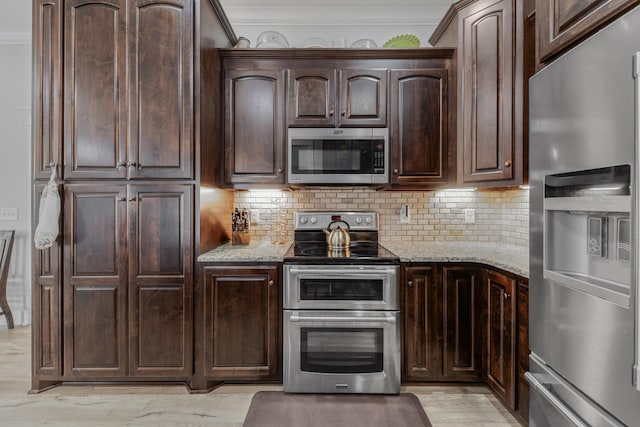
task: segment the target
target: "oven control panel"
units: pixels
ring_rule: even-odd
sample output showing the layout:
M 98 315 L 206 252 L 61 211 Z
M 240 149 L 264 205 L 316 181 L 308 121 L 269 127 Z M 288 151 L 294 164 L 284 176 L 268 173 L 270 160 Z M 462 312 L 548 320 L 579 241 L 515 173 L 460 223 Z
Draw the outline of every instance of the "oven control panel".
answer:
M 302 212 L 296 212 L 294 216 L 294 230 L 321 230 L 326 228 L 332 221 L 343 221 L 347 223 L 351 230 L 357 230 L 378 231 L 378 214 L 374 211 L 356 211 L 342 212 L 320 211 L 304 211 Z

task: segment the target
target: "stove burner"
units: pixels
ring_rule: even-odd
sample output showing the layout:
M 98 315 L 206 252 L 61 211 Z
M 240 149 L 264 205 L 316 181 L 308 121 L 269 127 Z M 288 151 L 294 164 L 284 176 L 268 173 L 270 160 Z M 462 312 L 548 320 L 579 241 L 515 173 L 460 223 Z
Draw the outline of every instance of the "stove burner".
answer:
M 296 242 L 292 247 L 285 255 L 285 261 L 306 261 L 325 260 L 329 261 L 348 260 L 380 260 L 397 261 L 397 257 L 382 246 L 375 242 L 352 242 L 349 248 L 338 250 L 329 249 L 326 243 L 322 242 Z

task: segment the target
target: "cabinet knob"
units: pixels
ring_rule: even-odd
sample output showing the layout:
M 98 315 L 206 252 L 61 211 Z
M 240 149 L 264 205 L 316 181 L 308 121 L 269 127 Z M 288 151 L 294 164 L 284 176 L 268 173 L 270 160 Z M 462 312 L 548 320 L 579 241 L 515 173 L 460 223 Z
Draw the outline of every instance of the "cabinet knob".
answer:
M 397 168 L 393 170 L 394 175 L 395 174 L 398 174 L 399 172 L 399 171 Z
M 120 169 L 121 168 L 125 166 L 127 164 L 123 161 L 118 161 L 116 165 L 116 168 Z
M 504 295 L 504 299 L 507 300 L 510 298 L 510 294 L 509 294 L 505 292 Z
M 346 111 L 342 111 L 341 114 L 342 116 L 346 116 Z
M 512 165 L 511 161 L 505 161 L 504 166 L 507 167 L 511 167 L 511 163 Z
M 124 197 L 119 197 L 118 196 L 117 201 L 121 202 L 126 201 L 126 197 L 122 196 Z
M 129 167 L 136 167 L 136 163 L 134 162 L 130 162 L 130 161 L 126 163 L 126 166 Z
M 277 170 L 277 174 L 281 174 L 283 171 L 283 169 L 282 168 L 278 168 Z
M 407 283 L 409 287 L 413 287 L 413 281 L 408 281 L 408 283 Z
M 332 109 L 333 110 L 329 110 L 329 116 L 333 116 L 334 114 L 334 110 Z
M 274 281 L 273 280 L 269 280 L 268 283 L 269 286 L 273 286 L 274 285 Z

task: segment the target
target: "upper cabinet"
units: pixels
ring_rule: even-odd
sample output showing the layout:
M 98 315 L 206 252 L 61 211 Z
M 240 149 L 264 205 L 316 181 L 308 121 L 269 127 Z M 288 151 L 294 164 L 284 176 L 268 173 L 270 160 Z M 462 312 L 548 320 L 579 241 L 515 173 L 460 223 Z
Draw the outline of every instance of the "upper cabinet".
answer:
M 391 69 L 391 94 L 390 111 L 391 183 L 393 187 L 412 187 L 445 185 L 449 182 L 450 161 L 449 124 L 448 118 L 449 74 L 447 69 L 434 68 L 430 69 Z
M 224 172 L 224 182 L 228 185 L 245 185 L 250 184 L 285 185 L 284 165 L 285 151 L 284 90 L 284 72 L 277 69 L 227 69 L 224 73 L 225 102 L 224 111 L 225 159 Z
M 457 113 L 457 172 L 459 185 L 486 186 L 509 186 L 523 184 L 527 179 L 527 130 L 525 126 L 524 98 L 529 71 L 524 69 L 524 52 L 534 55 L 533 46 L 523 47 L 525 41 L 522 4 L 514 0 L 462 0 L 452 5 L 430 40 L 435 46 L 456 46 L 458 51 L 457 90 L 458 94 Z
M 67 179 L 192 179 L 194 150 L 193 75 L 193 16 L 191 0 L 139 0 L 135 1 L 115 0 L 34 0 L 34 9 L 34 178 L 46 178 L 50 172 L 49 165 L 56 164 L 58 176 Z
M 640 4 L 640 0 L 594 0 L 590 1 L 580 0 L 536 0 L 536 25 L 539 42 L 539 52 L 541 60 L 549 60 L 588 36 L 604 25 L 636 5 Z
M 289 70 L 288 89 L 288 126 L 295 127 L 347 127 L 351 126 L 370 127 L 384 127 L 387 123 L 387 69 L 343 69 L 323 68 L 313 69 L 297 68 Z

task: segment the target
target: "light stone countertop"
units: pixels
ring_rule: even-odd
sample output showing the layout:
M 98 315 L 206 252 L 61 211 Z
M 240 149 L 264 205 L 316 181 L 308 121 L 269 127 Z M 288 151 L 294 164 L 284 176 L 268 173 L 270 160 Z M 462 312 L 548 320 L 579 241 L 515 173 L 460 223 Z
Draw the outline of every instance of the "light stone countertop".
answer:
M 270 241 L 252 240 L 249 245 L 233 245 L 228 242 L 210 251 L 200 255 L 197 262 L 282 262 L 284 255 L 290 247 L 293 242 L 289 241 L 283 244 L 274 244 Z
M 435 242 L 431 241 L 402 243 L 381 241 L 383 246 L 398 256 L 402 262 L 469 262 L 486 264 L 525 277 L 529 275 L 528 247 L 500 243 L 480 242 Z M 277 245 L 269 241 L 254 240 L 248 245 L 233 245 L 229 242 L 197 257 L 199 262 L 282 262 L 284 255 L 293 242 Z
M 529 247 L 501 243 L 481 242 L 435 242 L 431 241 L 419 242 L 390 242 L 380 241 L 383 246 L 398 256 L 402 262 L 470 262 L 486 264 L 528 278 L 529 270 Z

